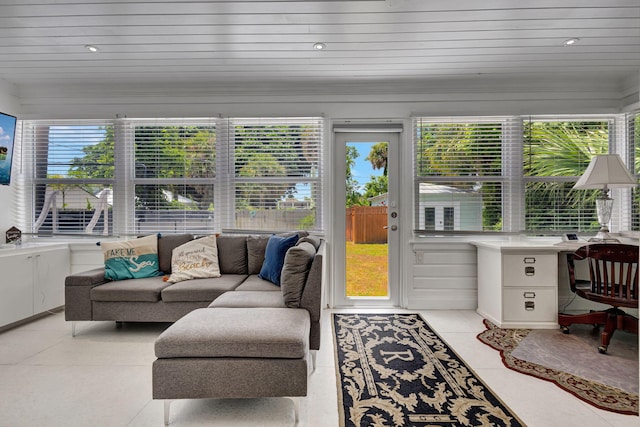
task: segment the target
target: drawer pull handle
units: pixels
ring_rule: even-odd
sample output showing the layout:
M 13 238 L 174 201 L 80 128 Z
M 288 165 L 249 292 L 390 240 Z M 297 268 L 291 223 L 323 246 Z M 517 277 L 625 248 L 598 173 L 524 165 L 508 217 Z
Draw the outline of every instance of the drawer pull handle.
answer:
M 534 264 L 536 262 L 536 258 L 534 257 L 525 257 L 523 260 L 524 263 L 527 264 Z
M 533 301 L 525 301 L 525 310 L 528 311 L 533 311 L 535 308 L 535 302 Z
M 526 298 L 535 298 L 535 292 L 524 292 L 523 297 Z
M 535 274 L 535 267 L 530 266 L 526 266 L 528 267 L 525 267 L 525 275 L 528 276 L 534 276 Z

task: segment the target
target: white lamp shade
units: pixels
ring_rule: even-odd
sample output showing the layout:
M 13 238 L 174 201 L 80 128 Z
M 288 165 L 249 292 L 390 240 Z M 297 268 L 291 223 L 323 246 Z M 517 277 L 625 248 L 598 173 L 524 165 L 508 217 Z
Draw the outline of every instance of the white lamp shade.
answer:
M 609 187 L 635 187 L 638 183 L 635 177 L 628 171 L 619 155 L 615 154 L 608 154 L 606 155 L 600 155 L 593 157 L 585 172 L 576 183 L 573 188 L 578 189 L 601 189 Z

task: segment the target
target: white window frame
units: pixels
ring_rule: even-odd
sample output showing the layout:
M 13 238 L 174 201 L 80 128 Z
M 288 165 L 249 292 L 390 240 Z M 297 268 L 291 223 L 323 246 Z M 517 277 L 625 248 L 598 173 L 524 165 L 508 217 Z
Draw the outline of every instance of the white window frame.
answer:
M 176 119 L 137 119 L 118 118 L 113 120 L 66 120 L 62 121 L 46 120 L 19 121 L 17 138 L 21 143 L 16 145 L 14 158 L 21 159 L 21 163 L 13 170 L 16 175 L 16 199 L 24 202 L 24 206 L 14 210 L 23 230 L 31 230 L 36 217 L 34 206 L 34 186 L 44 179 L 34 179 L 34 149 L 26 144 L 24 128 L 42 126 L 99 124 L 103 125 L 108 124 L 114 126 L 114 179 L 93 181 L 107 182 L 113 186 L 112 227 L 109 234 L 126 235 L 136 235 L 135 212 L 135 184 L 173 182 L 173 178 L 136 178 L 135 173 L 135 143 L 134 130 L 136 126 L 163 126 L 165 120 L 168 126 L 190 125 L 194 119 L 196 124 L 208 121 L 216 121 L 216 178 L 206 179 L 214 185 L 214 202 L 216 209 L 213 228 L 210 232 L 235 231 L 235 183 L 241 180 L 235 177 L 233 153 L 234 143 L 230 130 L 233 126 L 235 120 L 250 120 L 229 118 Z M 309 231 L 323 232 L 323 158 L 324 153 L 323 136 L 325 125 L 323 118 L 275 117 L 254 120 L 264 120 L 276 125 L 287 124 L 287 120 L 305 124 L 305 120 L 318 126 L 318 170 L 316 176 L 308 177 L 282 178 L 288 182 L 294 180 L 314 183 L 318 188 L 313 192 L 315 212 L 315 228 Z M 254 230 L 260 232 L 267 232 L 279 230 Z M 44 181 L 55 181 L 46 178 Z M 265 183 L 271 179 L 265 178 Z
M 503 123 L 502 144 L 502 177 L 486 177 L 483 181 L 500 182 L 502 186 L 502 233 L 538 232 L 536 230 L 525 230 L 525 183 L 538 181 L 544 177 L 537 178 L 524 176 L 523 166 L 524 138 L 523 134 L 524 122 L 529 120 L 572 121 L 609 120 L 613 128 L 609 135 L 609 153 L 618 153 L 624 159 L 627 165 L 632 165 L 635 158 L 633 150 L 634 144 L 633 127 L 628 122 L 640 112 L 634 112 L 625 114 L 604 114 L 598 115 L 588 114 L 517 116 L 493 117 L 414 117 L 414 139 L 417 134 L 416 128 L 418 121 L 440 123 L 444 120 L 448 120 L 459 123 L 468 123 L 494 121 Z M 624 188 L 613 188 L 610 193 L 616 201 L 612 218 L 611 231 L 632 230 L 632 211 L 633 207 L 632 190 Z M 424 223 L 424 203 L 420 202 L 419 194 L 414 189 L 414 226 L 416 234 L 428 234 L 434 231 L 419 230 L 419 224 Z M 437 183 L 459 180 L 457 177 L 420 177 L 416 175 L 417 168 L 414 163 L 414 188 L 418 182 Z M 560 177 L 560 181 L 574 181 L 577 177 Z M 461 230 L 460 233 L 484 233 L 483 231 L 469 230 Z M 412 159 L 416 160 L 416 144 L 414 140 Z

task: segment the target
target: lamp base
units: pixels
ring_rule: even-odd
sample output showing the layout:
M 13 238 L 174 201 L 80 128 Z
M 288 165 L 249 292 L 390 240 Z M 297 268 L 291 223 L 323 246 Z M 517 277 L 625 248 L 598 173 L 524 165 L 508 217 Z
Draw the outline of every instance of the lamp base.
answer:
M 610 235 L 608 230 L 606 231 L 600 230 L 596 235 L 588 240 L 589 242 L 610 243 L 620 243 L 620 240 Z

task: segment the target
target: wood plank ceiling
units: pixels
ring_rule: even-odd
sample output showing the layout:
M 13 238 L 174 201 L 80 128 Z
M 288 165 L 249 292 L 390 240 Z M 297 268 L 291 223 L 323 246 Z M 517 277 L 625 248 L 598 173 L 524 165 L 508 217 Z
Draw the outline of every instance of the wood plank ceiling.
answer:
M 604 79 L 623 79 L 640 75 L 640 0 L 467 0 L 305 1 L 85 0 L 3 0 L 0 4 L 0 78 L 19 86 L 33 84 L 70 84 L 77 82 L 137 83 L 238 82 L 351 82 L 393 79 L 467 78 L 478 75 L 501 77 L 599 74 Z M 562 42 L 571 38 L 579 39 L 573 46 L 565 46 Z M 315 43 L 324 43 L 324 50 L 313 49 Z M 88 44 L 99 50 L 93 53 L 85 49 Z

